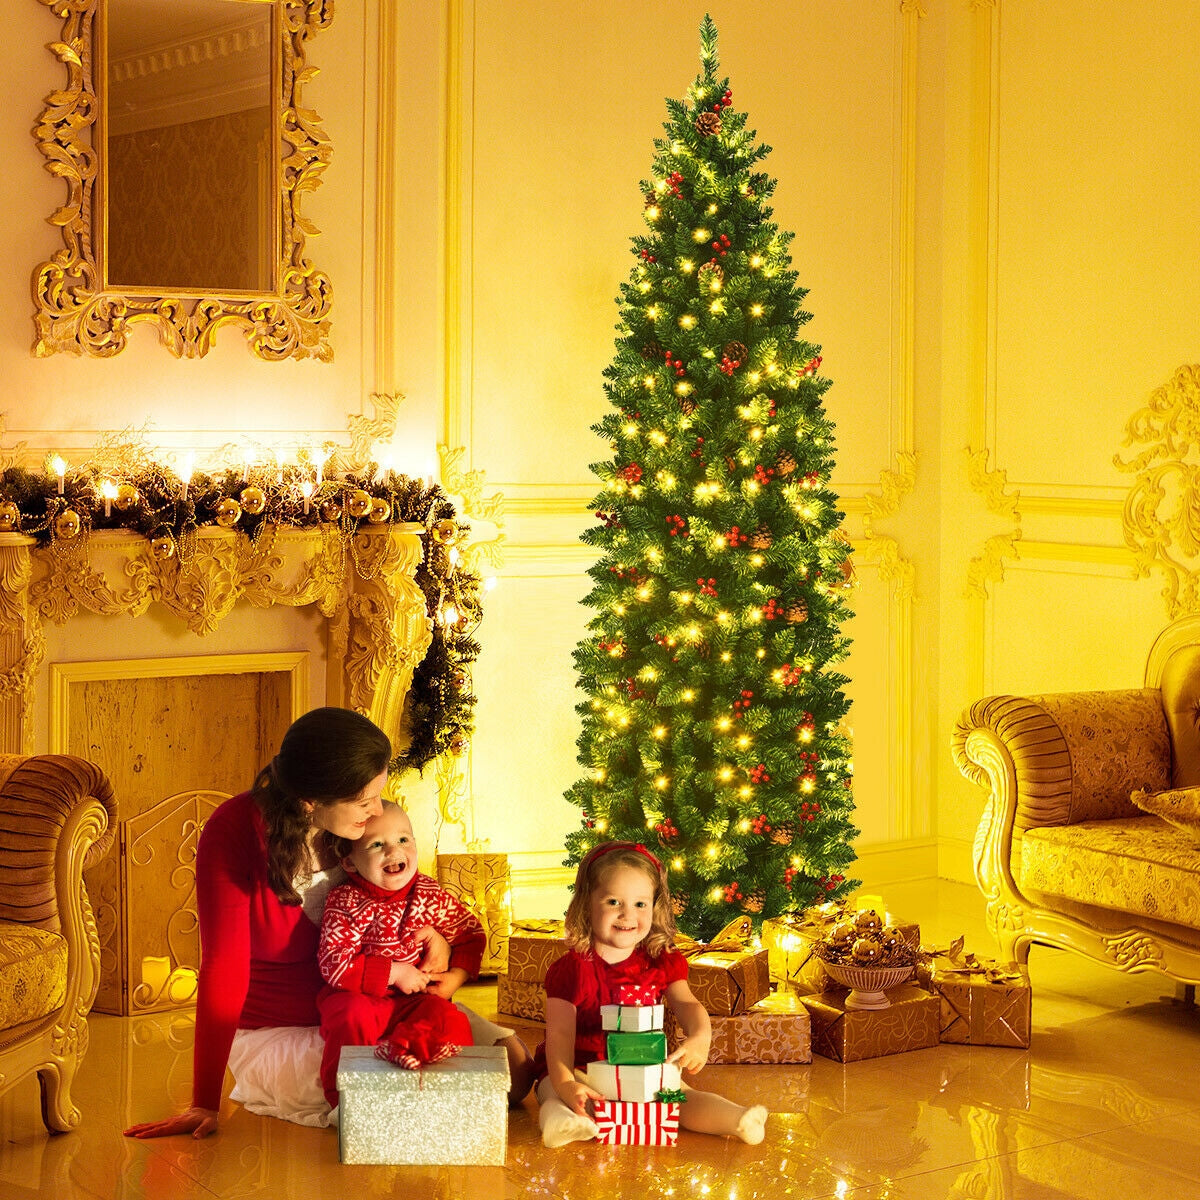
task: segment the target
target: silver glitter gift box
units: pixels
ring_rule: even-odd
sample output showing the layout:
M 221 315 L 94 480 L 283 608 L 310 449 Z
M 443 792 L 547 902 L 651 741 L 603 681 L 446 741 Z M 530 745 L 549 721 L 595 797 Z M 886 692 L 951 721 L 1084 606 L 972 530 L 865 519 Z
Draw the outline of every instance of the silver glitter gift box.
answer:
M 340 1162 L 356 1164 L 449 1165 L 503 1165 L 506 1159 L 509 1079 L 506 1050 L 501 1046 L 464 1047 L 456 1056 L 417 1070 L 406 1070 L 375 1057 L 374 1047 L 347 1046 L 342 1049 L 338 1070 Z

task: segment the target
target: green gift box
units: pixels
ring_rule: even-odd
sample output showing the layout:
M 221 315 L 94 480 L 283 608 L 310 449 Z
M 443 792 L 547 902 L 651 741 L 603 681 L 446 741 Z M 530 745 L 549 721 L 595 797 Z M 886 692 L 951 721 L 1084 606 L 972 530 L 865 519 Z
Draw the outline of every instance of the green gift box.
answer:
M 616 1065 L 657 1065 L 665 1062 L 667 1050 L 665 1033 L 661 1030 L 640 1032 L 626 1032 L 608 1033 L 607 1038 L 607 1061 Z

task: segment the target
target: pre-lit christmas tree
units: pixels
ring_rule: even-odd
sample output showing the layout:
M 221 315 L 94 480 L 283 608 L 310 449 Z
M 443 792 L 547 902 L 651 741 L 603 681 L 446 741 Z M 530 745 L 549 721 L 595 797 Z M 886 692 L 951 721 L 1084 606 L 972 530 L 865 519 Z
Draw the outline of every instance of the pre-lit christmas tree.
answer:
M 586 541 L 602 550 L 585 603 L 596 610 L 575 658 L 583 691 L 580 761 L 587 773 L 567 793 L 583 810 L 583 827 L 567 837 L 571 865 L 599 841 L 644 841 L 667 863 L 680 928 L 704 939 L 743 912 L 767 916 L 841 896 L 855 884 L 844 876 L 854 858 L 850 750 L 844 727 L 846 678 L 833 668 L 847 654 L 845 595 L 853 577 L 836 498 L 828 486 L 833 463 L 833 430 L 820 401 L 830 382 L 819 374 L 819 348 L 798 338 L 808 316 L 787 249 L 792 237 L 770 221 L 774 181 L 755 167 L 769 153 L 733 106 L 727 80 L 718 80 L 717 31 L 707 15 L 700 31 L 702 70 L 683 101 L 667 100 L 666 138 L 656 139 L 652 178 L 642 184 L 646 233 L 633 239 L 634 267 L 620 290 L 618 336 L 605 387 L 614 409 L 593 428 L 612 446 L 613 457 L 591 468 L 605 482 Z

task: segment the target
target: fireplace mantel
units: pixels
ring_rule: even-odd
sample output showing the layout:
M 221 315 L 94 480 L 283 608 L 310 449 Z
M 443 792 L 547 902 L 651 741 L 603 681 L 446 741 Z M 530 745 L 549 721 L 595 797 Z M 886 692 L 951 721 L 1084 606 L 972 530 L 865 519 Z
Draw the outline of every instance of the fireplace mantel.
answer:
M 46 655 L 45 622 L 63 625 L 82 612 L 138 617 L 157 604 L 199 637 L 212 633 L 236 605 L 316 607 L 329 624 L 326 703 L 356 708 L 376 722 L 399 747 L 404 741 L 400 718 L 413 673 L 431 644 L 432 624 L 415 574 L 422 557 L 424 525 L 412 523 L 361 529 L 347 540 L 334 528 L 270 527 L 256 538 L 218 527 L 202 527 L 180 553 L 158 557 L 147 538 L 125 530 L 104 530 L 73 541 L 43 546 L 21 533 L 0 533 L 0 753 L 34 753 L 32 712 L 38 674 Z

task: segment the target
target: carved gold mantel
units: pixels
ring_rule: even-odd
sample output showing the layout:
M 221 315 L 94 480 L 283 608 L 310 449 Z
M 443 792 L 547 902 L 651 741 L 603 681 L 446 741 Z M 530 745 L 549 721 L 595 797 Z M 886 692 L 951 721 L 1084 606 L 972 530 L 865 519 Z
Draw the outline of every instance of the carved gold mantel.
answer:
M 239 602 L 263 608 L 278 604 L 294 607 L 315 605 L 330 624 L 326 703 L 355 708 L 373 719 L 397 744 L 402 744 L 401 716 L 413 673 L 432 641 L 432 625 L 415 574 L 423 553 L 421 524 L 397 524 L 388 529 L 361 530 L 346 543 L 339 532 L 294 528 L 269 529 L 258 539 L 216 527 L 202 527 L 184 554 L 163 559 L 153 556 L 148 539 L 128 531 L 102 531 L 78 542 L 39 546 L 32 537 L 0 532 L 0 753 L 32 753 L 32 715 L 37 674 L 45 656 L 44 621 L 62 625 L 82 611 L 103 615 L 140 616 L 157 603 L 201 636 L 211 633 Z

